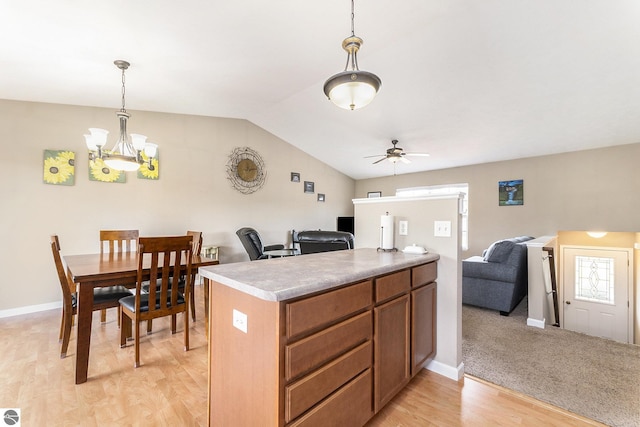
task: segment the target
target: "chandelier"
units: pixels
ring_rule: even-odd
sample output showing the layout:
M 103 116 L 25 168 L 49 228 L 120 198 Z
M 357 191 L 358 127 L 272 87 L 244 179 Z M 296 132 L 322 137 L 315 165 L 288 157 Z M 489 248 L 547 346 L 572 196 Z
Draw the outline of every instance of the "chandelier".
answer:
M 122 107 L 116 114 L 119 119 L 119 136 L 112 149 L 108 150 L 104 149 L 107 139 L 108 131 L 100 128 L 89 128 L 90 134 L 84 134 L 87 147 L 90 151 L 89 156 L 90 160 L 102 159 L 108 167 L 115 170 L 130 171 L 135 171 L 144 163 L 143 154 L 148 158 L 149 169 L 153 170 L 152 160 L 155 156 L 157 151 L 157 144 L 146 142 L 147 137 L 139 134 L 127 134 L 127 122 L 130 116 L 125 109 L 125 70 L 129 68 L 130 63 L 123 60 L 117 60 L 113 63 L 122 71 L 122 89 L 121 93 Z
M 377 93 L 382 83 L 379 77 L 372 73 L 359 70 L 357 60 L 357 53 L 364 41 L 355 35 L 354 28 L 354 0 L 351 0 L 351 36 L 346 38 L 342 43 L 342 47 L 347 53 L 347 62 L 344 71 L 334 75 L 327 80 L 324 85 L 324 93 L 334 104 L 341 108 L 353 110 L 364 107 L 370 103 Z

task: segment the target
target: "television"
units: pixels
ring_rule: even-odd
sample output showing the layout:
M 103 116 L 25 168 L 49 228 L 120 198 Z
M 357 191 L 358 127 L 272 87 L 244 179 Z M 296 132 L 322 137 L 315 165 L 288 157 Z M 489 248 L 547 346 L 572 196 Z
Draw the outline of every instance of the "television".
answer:
M 354 219 L 353 215 L 348 217 L 337 217 L 337 231 L 349 232 L 355 235 L 354 230 Z

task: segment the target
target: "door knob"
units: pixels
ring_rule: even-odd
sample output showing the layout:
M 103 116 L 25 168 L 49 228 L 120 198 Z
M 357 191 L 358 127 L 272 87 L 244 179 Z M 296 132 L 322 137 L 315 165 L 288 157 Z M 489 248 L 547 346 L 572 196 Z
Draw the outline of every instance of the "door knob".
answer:
M 572 303 L 569 301 L 565 301 L 566 304 L 569 305 Z

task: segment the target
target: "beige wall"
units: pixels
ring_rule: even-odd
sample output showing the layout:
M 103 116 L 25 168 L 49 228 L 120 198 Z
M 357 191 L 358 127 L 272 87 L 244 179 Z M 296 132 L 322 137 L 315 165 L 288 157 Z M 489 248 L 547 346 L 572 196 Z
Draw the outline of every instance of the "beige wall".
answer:
M 190 229 L 202 231 L 205 245 L 221 245 L 221 262 L 230 262 L 248 259 L 234 232 L 242 226 L 253 226 L 259 230 L 266 243 L 287 243 L 291 229 L 335 229 L 337 216 L 353 215 L 354 181 L 271 134 L 244 120 L 132 111 L 128 131 L 144 134 L 159 145 L 160 177 L 158 181 L 138 180 L 134 173 L 128 173 L 126 184 L 113 184 L 89 181 L 87 151 L 82 135 L 91 127 L 103 127 L 116 135 L 118 122 L 113 109 L 93 108 L 0 100 L 0 144 L 3 154 L 0 158 L 0 192 L 2 200 L 0 239 L 0 269 L 5 273 L 0 283 L 0 311 L 60 301 L 60 292 L 49 246 L 49 234 L 59 234 L 64 255 L 98 252 L 98 230 L 112 228 L 138 228 L 143 236 L 181 234 Z M 267 179 L 264 188 L 251 195 L 243 195 L 234 190 L 226 178 L 226 162 L 233 147 L 249 146 L 260 153 L 266 165 Z M 43 184 L 43 153 L 44 149 L 68 149 L 76 152 L 76 178 L 74 187 Z M 304 194 L 302 183 L 290 183 L 291 171 L 301 173 L 301 179 L 315 181 L 315 191 L 327 194 L 325 203 L 316 202 L 316 194 Z
M 482 250 L 497 239 L 521 235 L 541 236 L 554 235 L 560 230 L 601 230 L 627 232 L 640 231 L 640 174 L 637 169 L 640 156 L 640 143 L 623 146 L 485 164 L 357 181 L 356 186 L 356 197 L 366 197 L 368 191 L 382 191 L 383 196 L 394 195 L 397 188 L 459 183 L 469 183 L 469 237 L 470 247 L 465 256 L 481 254 Z M 524 206 L 498 206 L 498 180 L 524 179 Z

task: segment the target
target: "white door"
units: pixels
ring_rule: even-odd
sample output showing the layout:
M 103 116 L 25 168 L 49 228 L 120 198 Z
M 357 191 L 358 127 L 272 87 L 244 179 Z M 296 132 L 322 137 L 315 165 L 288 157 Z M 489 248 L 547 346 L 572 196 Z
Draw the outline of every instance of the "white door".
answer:
M 629 251 L 612 249 L 563 247 L 563 294 L 564 328 L 574 331 L 627 343 L 629 342 Z

